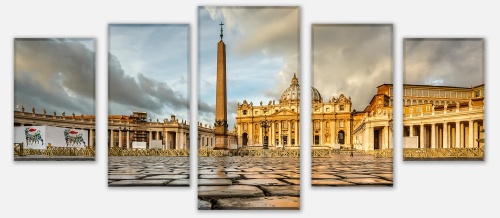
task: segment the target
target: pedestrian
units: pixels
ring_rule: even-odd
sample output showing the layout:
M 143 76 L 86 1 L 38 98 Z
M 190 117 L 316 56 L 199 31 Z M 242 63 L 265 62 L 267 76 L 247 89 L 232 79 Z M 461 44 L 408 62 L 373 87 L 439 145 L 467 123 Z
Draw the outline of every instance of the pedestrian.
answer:
M 350 156 L 351 157 L 353 157 L 353 151 L 351 151 Z

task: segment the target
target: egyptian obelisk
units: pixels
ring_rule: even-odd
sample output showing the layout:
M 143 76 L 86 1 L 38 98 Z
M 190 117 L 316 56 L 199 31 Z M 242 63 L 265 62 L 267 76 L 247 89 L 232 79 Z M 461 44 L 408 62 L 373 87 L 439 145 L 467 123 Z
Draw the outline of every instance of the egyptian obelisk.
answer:
M 223 25 L 222 21 L 219 25 L 221 26 L 220 41 L 218 42 L 217 59 L 217 69 L 216 92 L 216 97 L 215 128 L 215 149 L 228 149 L 228 143 L 227 130 L 228 126 L 227 121 L 227 102 L 226 79 L 226 58 L 225 45 L 223 41 Z

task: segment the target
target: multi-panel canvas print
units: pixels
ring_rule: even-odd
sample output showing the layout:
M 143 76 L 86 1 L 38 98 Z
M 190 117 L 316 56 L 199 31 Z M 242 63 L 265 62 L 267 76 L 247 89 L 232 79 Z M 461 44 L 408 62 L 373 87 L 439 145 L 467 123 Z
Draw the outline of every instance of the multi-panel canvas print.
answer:
M 318 186 L 393 186 L 393 87 L 391 78 L 393 73 L 393 26 L 388 24 L 320 24 L 312 26 L 312 88 L 311 92 L 312 108 L 312 134 L 310 143 L 312 144 L 312 186 Z
M 189 25 L 151 24 L 110 24 L 109 29 L 108 77 L 108 128 L 107 132 L 108 144 L 108 186 L 189 186 L 189 94 L 188 90 L 189 78 Z
M 484 70 L 484 40 L 477 38 L 406 38 L 404 42 L 403 125 L 403 156 L 404 160 L 484 160 L 484 103 L 485 99 Z
M 16 38 L 14 44 L 14 160 L 66 160 L 70 161 L 77 160 L 95 160 L 95 154 L 95 54 L 95 40 L 88 38 Z
M 300 152 L 299 135 L 300 105 L 299 30 L 300 16 L 298 7 L 200 7 L 198 11 L 199 35 L 199 80 L 198 167 L 198 195 L 199 209 L 205 210 L 230 209 L 292 209 L 296 210 L 300 208 Z

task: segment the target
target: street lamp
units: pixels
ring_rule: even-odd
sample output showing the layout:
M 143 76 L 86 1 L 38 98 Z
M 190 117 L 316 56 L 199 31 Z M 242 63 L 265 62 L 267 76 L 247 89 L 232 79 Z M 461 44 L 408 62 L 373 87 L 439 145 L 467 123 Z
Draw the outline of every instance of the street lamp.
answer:
M 264 118 L 265 116 L 264 120 L 262 120 L 260 121 L 260 125 L 264 130 L 264 136 L 263 149 L 268 149 L 268 141 L 267 132 L 267 128 L 271 127 L 272 123 L 272 121 L 267 121 L 267 117 L 265 114 Z
M 131 130 L 130 126 L 128 129 L 125 125 L 123 127 L 119 127 L 119 129 L 120 131 L 125 132 L 125 136 L 126 136 L 126 132 L 130 131 Z M 126 141 L 130 139 L 128 137 L 127 140 L 121 142 L 123 143 L 119 146 L 123 148 L 125 146 L 122 144 L 126 144 Z M 122 135 L 121 137 L 123 137 Z

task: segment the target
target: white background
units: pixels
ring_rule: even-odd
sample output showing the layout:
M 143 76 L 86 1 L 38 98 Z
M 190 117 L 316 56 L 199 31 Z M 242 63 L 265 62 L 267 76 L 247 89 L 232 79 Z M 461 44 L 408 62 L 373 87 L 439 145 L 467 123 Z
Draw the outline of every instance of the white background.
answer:
M 0 110 L 2 120 L 0 133 L 3 144 L 0 148 L 0 217 L 179 217 L 203 216 L 208 217 L 255 217 L 292 217 L 305 216 L 338 217 L 499 217 L 498 198 L 500 191 L 500 150 L 497 146 L 499 139 L 495 132 L 498 115 L 489 111 L 499 105 L 493 95 L 498 92 L 498 69 L 500 29 L 498 23 L 500 16 L 495 1 L 428 1 L 390 1 L 386 0 L 346 1 L 238 0 L 128 1 L 32 1 L 0 2 L 0 70 L 2 77 L 0 83 L 2 104 Z M 105 133 L 107 110 L 107 23 L 191 23 L 191 58 L 192 80 L 197 82 L 197 5 L 270 5 L 274 5 L 301 5 L 301 68 L 304 76 L 300 80 L 302 88 L 310 86 L 311 60 L 311 23 L 394 23 L 394 84 L 402 84 L 402 41 L 404 37 L 485 37 L 487 114 L 486 119 L 486 156 L 484 162 L 403 162 L 401 146 L 395 146 L 394 170 L 394 187 L 350 187 L 312 188 L 310 180 L 310 151 L 307 146 L 302 146 L 301 191 L 301 211 L 197 211 L 197 200 L 196 180 L 191 180 L 191 188 L 107 188 L 107 165 L 106 134 L 97 134 L 97 160 L 93 162 L 77 163 L 13 162 L 13 37 L 93 37 L 97 39 L 96 113 L 98 121 L 97 128 Z M 396 100 L 395 115 L 395 142 L 401 142 L 401 102 Z M 310 122 L 301 122 L 301 145 L 310 141 Z M 191 108 L 196 109 L 197 89 L 194 85 L 191 90 Z M 191 162 L 191 177 L 196 178 L 197 157 L 192 157 Z M 301 120 L 309 119 L 310 109 L 304 106 Z M 401 96 L 401 87 L 395 86 L 395 99 Z M 195 123 L 196 111 L 192 110 L 191 123 Z M 303 89 L 303 96 L 308 97 L 310 89 Z

